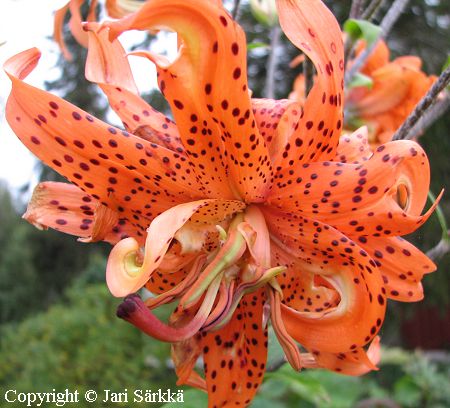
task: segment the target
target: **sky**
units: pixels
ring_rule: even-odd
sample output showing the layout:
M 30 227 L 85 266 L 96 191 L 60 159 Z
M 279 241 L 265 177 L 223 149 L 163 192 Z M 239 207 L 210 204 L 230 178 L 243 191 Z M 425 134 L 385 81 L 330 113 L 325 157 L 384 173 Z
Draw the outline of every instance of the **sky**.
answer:
M 36 87 L 43 88 L 44 81 L 58 77 L 59 72 L 55 65 L 59 54 L 59 50 L 55 43 L 49 38 L 52 34 L 53 28 L 53 12 L 63 6 L 68 0 L 0 0 L 0 44 L 5 43 L 0 46 L 0 67 L 10 56 L 32 47 L 37 47 L 41 50 L 42 55 L 39 65 L 26 81 Z M 33 186 L 38 182 L 34 170 L 36 163 L 36 159 L 20 142 L 9 127 L 4 115 L 5 104 L 10 90 L 10 82 L 2 68 L 0 74 L 0 182 L 6 182 L 11 189 L 17 189 L 26 184 Z M 156 86 L 156 71 L 150 62 L 138 57 L 129 57 L 130 62 L 138 87 L 144 93 Z M 167 48 L 172 49 L 172 54 L 176 47 L 176 35 L 171 33 L 160 33 L 157 41 L 152 46 L 152 50 L 161 53 Z M 125 48 L 143 39 L 144 33 L 134 32 L 123 38 L 121 35 Z M 112 114 L 108 116 L 112 124 L 118 124 L 118 119 Z

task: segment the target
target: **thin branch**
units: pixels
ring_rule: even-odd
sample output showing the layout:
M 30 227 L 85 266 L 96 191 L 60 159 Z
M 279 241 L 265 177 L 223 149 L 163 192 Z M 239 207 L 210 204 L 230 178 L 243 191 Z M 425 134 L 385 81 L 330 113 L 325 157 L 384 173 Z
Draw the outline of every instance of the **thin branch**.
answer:
M 286 357 L 283 356 L 283 357 L 269 365 L 266 370 L 266 372 L 272 372 L 276 371 L 286 363 L 287 363 Z
M 386 0 L 372 0 L 371 2 L 363 12 L 361 16 L 362 19 L 367 20 L 372 20 L 378 12 L 386 2 Z
M 347 85 L 350 82 L 355 74 L 363 67 L 365 63 L 376 47 L 381 38 L 385 38 L 389 33 L 395 23 L 404 11 L 410 0 L 395 0 L 380 24 L 381 32 L 379 39 L 375 41 L 360 54 L 355 60 L 345 76 L 345 81 Z
M 409 133 L 426 111 L 436 100 L 438 96 L 450 82 L 450 67 L 447 67 L 442 73 L 427 93 L 419 102 L 399 129 L 395 133 L 392 138 L 392 140 L 410 139 Z
M 306 98 L 313 86 L 314 80 L 314 68 L 311 60 L 305 55 L 305 59 L 303 63 L 303 70 L 305 81 L 305 98 Z
M 274 99 L 275 80 L 276 64 L 277 66 L 276 52 L 280 41 L 280 37 L 281 31 L 279 25 L 274 25 L 271 30 L 270 35 L 271 39 L 270 48 L 270 52 L 267 64 L 267 73 L 265 87 L 265 97 Z
M 356 19 L 360 18 L 362 12 L 362 8 L 364 1 L 365 0 L 353 0 L 351 5 L 351 9 L 349 14 L 349 18 L 352 19 Z
M 419 137 L 424 134 L 426 130 L 436 122 L 450 107 L 450 96 L 446 95 L 443 99 L 438 100 L 435 104 L 431 106 L 413 127 L 406 138 L 410 139 L 415 139 Z
M 448 239 L 441 239 L 437 245 L 426 252 L 426 254 L 432 261 L 437 262 L 441 260 L 446 254 L 450 252 L 450 240 Z
M 240 4 L 240 0 L 234 0 L 234 5 L 232 11 L 232 19 L 236 21 L 239 9 Z

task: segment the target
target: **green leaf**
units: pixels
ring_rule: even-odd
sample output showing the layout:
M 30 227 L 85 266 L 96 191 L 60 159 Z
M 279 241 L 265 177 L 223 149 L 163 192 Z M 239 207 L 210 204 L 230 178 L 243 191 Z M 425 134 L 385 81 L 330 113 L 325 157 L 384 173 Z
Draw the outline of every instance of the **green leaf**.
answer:
M 448 54 L 447 59 L 443 66 L 442 71 L 443 71 L 449 67 L 450 65 L 450 54 L 449 56 Z
M 381 34 L 381 27 L 378 26 L 365 20 L 350 19 L 345 22 L 343 27 L 345 32 L 347 32 L 353 40 L 364 39 L 369 47 L 371 45 L 378 40 Z
M 351 81 L 348 86 L 348 90 L 349 89 L 362 86 L 367 88 L 370 89 L 373 87 L 373 79 L 368 76 L 358 72 L 353 76 Z
M 265 49 L 269 49 L 270 47 L 270 45 L 266 43 L 260 42 L 254 42 L 247 44 L 247 49 L 250 50 L 258 49 L 262 48 Z
M 306 401 L 316 404 L 326 403 L 326 402 L 330 401 L 330 396 L 319 380 L 303 375 L 292 370 L 290 366 L 285 366 L 275 372 L 266 374 L 267 377 L 274 380 L 280 380 L 288 384 L 291 391 Z
M 394 392 L 395 400 L 403 406 L 408 407 L 412 407 L 417 406 L 421 399 L 421 393 L 419 387 L 415 384 L 414 379 L 410 376 L 405 376 L 395 383 L 394 388 Z
M 185 408 L 192 408 L 205 407 L 208 405 L 208 401 L 207 394 L 203 392 L 196 389 L 189 389 L 183 393 L 183 403 L 177 402 L 173 402 L 164 404 L 161 408 L 179 408 L 181 404 Z

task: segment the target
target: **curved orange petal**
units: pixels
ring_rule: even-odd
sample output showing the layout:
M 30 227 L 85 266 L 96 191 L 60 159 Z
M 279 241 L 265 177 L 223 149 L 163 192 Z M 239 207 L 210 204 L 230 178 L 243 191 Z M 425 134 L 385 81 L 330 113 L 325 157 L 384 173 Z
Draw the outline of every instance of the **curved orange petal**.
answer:
M 421 283 L 424 274 L 430 273 L 436 270 L 436 265 L 423 253 L 413 245 L 407 241 L 399 237 L 364 237 L 364 242 L 363 246 L 376 262 L 384 281 L 384 286 L 386 289 L 386 296 L 394 300 L 408 302 L 418 301 L 423 299 L 423 289 Z
M 89 23 L 84 26 L 88 31 L 89 39 L 88 54 L 86 64 L 86 78 L 90 81 L 98 84 L 108 98 L 111 107 L 118 114 L 127 130 L 147 140 L 164 146 L 181 154 L 185 151 L 179 137 L 178 130 L 174 123 L 164 115 L 154 110 L 145 100 L 140 97 L 126 55 L 125 51 L 117 39 L 110 42 L 107 29 L 99 30 L 99 23 Z
M 300 119 L 298 128 L 290 138 L 281 159 L 273 165 L 286 168 L 298 163 L 330 159 L 334 157 L 343 123 L 343 82 L 344 60 L 342 36 L 338 23 L 332 14 L 320 0 L 299 1 L 293 0 L 277 0 L 277 4 L 281 27 L 291 42 L 305 53 L 312 61 L 316 68 L 317 74 L 315 83 L 307 98 L 304 107 L 304 114 Z
M 39 184 L 34 191 L 23 218 L 38 228 L 43 229 L 51 228 L 68 234 L 78 236 L 84 242 L 104 241 L 114 244 L 124 238 L 130 236 L 143 243 L 143 233 L 125 219 L 119 219 L 119 213 L 109 209 L 74 185 L 65 183 L 53 182 L 45 182 Z
M 70 0 L 69 4 L 69 8 L 71 13 L 71 17 L 69 21 L 69 27 L 71 32 L 73 36 L 79 44 L 86 48 L 88 47 L 88 37 L 87 33 L 83 30 L 82 26 L 83 18 L 81 14 L 81 8 L 84 4 L 86 0 Z M 89 6 L 89 10 L 87 18 L 88 21 L 96 21 L 96 14 L 97 0 L 92 0 Z
M 58 44 L 65 59 L 72 62 L 73 57 L 66 45 L 64 39 L 63 29 L 64 21 L 66 15 L 69 10 L 70 1 L 59 9 L 55 11 L 54 18 L 54 24 L 53 37 L 56 43 Z
M 224 8 L 206 0 L 193 0 L 188 2 L 179 0 L 156 0 L 147 3 L 135 14 L 116 22 L 105 24 L 111 28 L 113 38 L 126 30 L 134 29 L 167 28 L 176 31 L 183 40 L 177 59 L 172 63 L 159 56 L 148 53 L 139 53 L 149 58 L 157 65 L 160 88 L 170 105 L 193 169 L 209 197 L 230 197 L 229 183 L 232 190 L 246 201 L 263 201 L 269 187 L 272 170 L 267 148 L 256 126 L 247 87 L 246 56 L 246 44 L 244 32 L 230 17 Z
M 359 347 L 349 352 L 339 353 L 328 353 L 317 351 L 313 351 L 316 367 L 324 368 L 343 374 L 353 376 L 360 376 L 374 370 L 379 370 L 376 366 L 380 360 L 380 339 L 377 335 L 371 343 L 367 351 Z
M 375 263 L 361 247 L 338 231 L 317 221 L 290 214 L 285 214 L 269 210 L 263 210 L 273 241 L 292 256 L 310 264 L 310 270 L 328 282 L 339 293 L 341 301 L 335 308 L 307 312 L 298 311 L 286 305 L 282 305 L 283 318 L 286 328 L 293 338 L 307 348 L 333 353 L 352 350 L 363 346 L 375 337 L 384 318 L 386 303 L 381 277 L 378 272 Z M 333 332 L 333 337 L 328 336 Z
M 171 349 L 171 354 L 174 364 L 176 373 L 178 377 L 177 385 L 189 385 L 206 391 L 206 382 L 194 369 L 199 356 L 201 355 L 202 351 L 200 343 L 200 334 L 186 340 L 172 344 Z
M 296 310 L 306 312 L 322 312 L 328 309 L 333 308 L 340 302 L 340 297 L 337 291 L 330 287 L 326 286 L 326 281 L 316 282 L 315 277 L 315 269 L 305 261 L 302 260 L 289 254 L 273 241 L 271 247 L 272 256 L 276 265 L 285 265 L 288 269 L 278 276 L 277 280 L 283 293 L 283 303 L 288 306 Z
M 281 175 L 291 172 L 298 177 L 295 183 L 276 182 L 268 201 L 273 205 L 288 212 L 301 213 L 327 223 L 349 235 L 377 234 L 394 235 L 403 235 L 417 229 L 418 222 L 423 223 L 431 213 L 427 212 L 424 216 L 419 216 L 426 202 L 429 185 L 429 163 L 423 150 L 417 143 L 410 141 L 397 141 L 380 146 L 368 160 L 360 164 L 345 164 L 337 162 L 327 162 L 304 164 L 298 174 L 292 170 L 284 170 Z
M 372 73 L 373 83 L 373 88 L 367 92 L 365 96 L 356 102 L 353 109 L 357 115 L 364 117 L 368 117 L 385 112 L 389 112 L 389 110 L 398 105 L 406 96 L 414 78 L 413 72 L 398 64 L 390 63 Z
M 106 10 L 108 15 L 113 18 L 121 18 L 129 14 L 138 10 L 143 4 L 143 2 L 138 0 L 106 0 L 105 5 Z
M 264 288 L 254 293 L 244 296 L 230 322 L 219 330 L 204 333 L 201 342 L 203 349 L 204 368 L 208 394 L 208 408 L 224 406 L 247 406 L 253 398 L 262 381 L 266 366 L 267 352 L 267 329 L 262 327 L 263 315 L 263 304 L 265 300 Z
M 258 99 L 252 98 L 252 107 L 257 127 L 261 135 L 264 139 L 268 147 L 271 160 L 274 161 L 279 157 L 283 150 L 291 135 L 295 130 L 302 112 L 302 108 L 299 104 L 287 99 L 282 100 L 264 99 Z
M 143 261 L 141 265 L 137 264 L 139 245 L 134 239 L 130 238 L 120 241 L 113 249 L 110 254 L 107 265 L 106 278 L 109 289 L 114 296 L 121 297 L 134 292 L 141 288 L 149 279 L 154 270 L 160 265 L 175 235 L 187 222 L 216 224 L 231 215 L 242 210 L 245 206 L 242 202 L 211 199 L 181 204 L 171 208 L 154 219 L 147 231 L 147 236 Z
M 100 121 L 60 98 L 27 84 L 22 81 L 35 67 L 40 56 L 38 49 L 31 49 L 14 56 L 5 63 L 5 69 L 12 82 L 12 89 L 6 108 L 6 116 L 9 124 L 24 144 L 44 162 L 85 191 L 112 209 L 118 211 L 144 229 L 148 226 L 149 220 L 172 205 L 191 199 L 199 194 L 185 158 L 174 152 L 130 134 Z
M 371 75 L 373 71 L 378 69 L 389 63 L 390 52 L 385 41 L 383 40 L 379 40 L 375 48 L 372 52 L 364 65 L 361 70 L 361 72 L 367 75 Z M 356 47 L 356 58 L 366 48 L 366 44 L 364 40 L 359 41 Z
M 336 156 L 333 161 L 344 163 L 359 163 L 368 160 L 372 154 L 368 139 L 368 130 L 366 125 L 349 134 L 345 134 L 340 137 L 338 148 L 337 146 Z

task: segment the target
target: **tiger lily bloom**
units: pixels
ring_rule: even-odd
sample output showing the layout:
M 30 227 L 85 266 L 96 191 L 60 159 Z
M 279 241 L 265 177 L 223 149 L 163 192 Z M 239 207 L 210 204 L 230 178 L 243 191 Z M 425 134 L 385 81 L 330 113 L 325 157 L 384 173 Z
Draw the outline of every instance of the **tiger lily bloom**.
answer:
M 405 56 L 399 57 L 389 62 L 389 49 L 384 41 L 380 41 L 373 53 L 362 68 L 361 72 L 373 80 L 373 86 L 369 89 L 365 87 L 355 87 L 349 90 L 346 100 L 349 118 L 348 122 L 351 128 L 352 122 L 359 123 L 363 122 L 369 126 L 369 140 L 375 147 L 390 140 L 395 132 L 406 119 L 420 100 L 433 84 L 436 79 L 434 75 L 428 76 L 421 70 L 422 61 L 417 56 Z M 364 44 L 360 43 L 358 53 L 364 49 Z
M 23 82 L 36 65 L 41 54 L 34 48 L 12 57 L 4 67 L 13 84 L 7 107 L 8 122 L 24 144 L 46 163 L 68 179 L 72 184 L 46 182 L 38 185 L 24 217 L 40 228 L 51 228 L 80 237 L 85 242 L 104 240 L 114 245 L 107 264 L 106 281 L 113 295 L 125 298 L 117 314 L 151 336 L 172 343 L 172 355 L 180 384 L 188 384 L 208 391 L 209 406 L 248 406 L 262 381 L 267 358 L 267 324 L 269 319 L 290 363 L 295 369 L 320 367 L 355 376 L 377 368 L 379 341 L 377 334 L 383 322 L 387 299 L 414 301 L 422 298 L 421 277 L 436 267 L 421 251 L 399 237 L 417 229 L 432 213 L 434 205 L 422 216 L 429 186 L 429 163 L 419 144 L 409 141 L 387 142 L 372 153 L 368 147 L 365 127 L 340 139 L 343 120 L 343 46 L 338 22 L 320 0 L 299 1 L 277 0 L 280 23 L 287 37 L 315 63 L 317 78 L 303 106 L 290 100 L 250 99 L 247 82 L 245 34 L 218 1 L 151 0 L 135 13 L 113 22 L 85 24 L 89 39 L 86 77 L 99 85 L 123 123 L 123 129 L 108 125 L 58 97 Z M 126 30 L 155 28 L 176 31 L 180 39 L 179 55 L 173 62 L 150 52 L 134 53 L 153 62 L 157 66 L 159 88 L 171 106 L 174 121 L 151 108 L 138 94 L 125 53 L 117 37 Z M 174 301 L 177 305 L 168 323 L 158 320 L 151 310 Z M 144 301 L 135 293 L 144 287 L 155 295 Z M 202 374 L 194 369 L 200 355 L 205 365 Z M 300 353 L 298 343 L 307 351 Z

